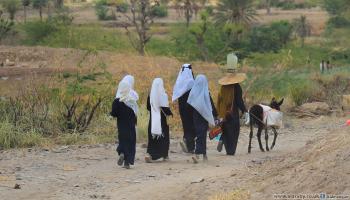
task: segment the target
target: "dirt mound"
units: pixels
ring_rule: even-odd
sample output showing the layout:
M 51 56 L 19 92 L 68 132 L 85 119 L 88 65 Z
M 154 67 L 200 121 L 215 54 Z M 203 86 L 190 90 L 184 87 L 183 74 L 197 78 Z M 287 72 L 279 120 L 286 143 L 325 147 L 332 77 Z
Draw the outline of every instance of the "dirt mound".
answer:
M 255 185 L 258 191 L 257 196 L 262 196 L 269 194 L 266 198 L 271 198 L 271 194 L 318 194 L 322 193 L 338 195 L 341 194 L 350 194 L 350 136 L 349 138 L 350 128 L 343 127 L 341 130 L 333 131 L 315 140 L 308 142 L 305 146 L 295 153 L 280 158 L 280 159 L 265 163 L 260 170 L 267 172 L 258 178 L 257 177 Z

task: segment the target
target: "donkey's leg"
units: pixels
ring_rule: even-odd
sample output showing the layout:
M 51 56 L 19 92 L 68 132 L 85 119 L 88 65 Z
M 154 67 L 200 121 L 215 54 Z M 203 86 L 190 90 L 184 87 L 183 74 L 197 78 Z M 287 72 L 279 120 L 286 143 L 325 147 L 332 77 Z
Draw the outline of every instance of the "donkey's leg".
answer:
M 269 136 L 268 135 L 268 130 L 266 125 L 265 127 L 265 136 L 266 146 L 266 150 L 269 151 L 268 140 Z
M 263 128 L 264 127 L 260 126 L 258 128 L 257 136 L 260 150 L 263 152 L 265 151 L 261 142 L 261 135 Z
M 253 125 L 251 121 L 250 126 L 250 130 L 249 139 L 248 152 L 249 153 L 251 153 L 251 144 L 253 136 Z
M 272 129 L 274 133 L 274 138 L 270 149 L 272 150 L 274 148 L 275 144 L 278 134 L 275 128 L 272 128 Z

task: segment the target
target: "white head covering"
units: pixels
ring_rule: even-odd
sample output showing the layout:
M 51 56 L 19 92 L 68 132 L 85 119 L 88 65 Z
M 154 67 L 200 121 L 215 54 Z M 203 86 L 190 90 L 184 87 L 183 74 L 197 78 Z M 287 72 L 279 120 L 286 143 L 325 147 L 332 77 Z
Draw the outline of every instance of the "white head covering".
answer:
M 150 94 L 151 114 L 152 117 L 151 122 L 151 132 L 153 137 L 158 137 L 162 135 L 161 118 L 161 107 L 169 107 L 168 97 L 165 91 L 163 81 L 161 78 L 155 78 L 152 84 L 152 88 Z
M 214 118 L 212 111 L 213 110 L 210 98 L 208 84 L 207 78 L 203 75 L 198 75 L 195 80 L 194 85 L 189 95 L 187 103 L 188 103 L 201 114 L 202 117 L 207 120 L 209 124 L 214 125 L 215 125 Z
M 139 98 L 139 97 L 137 93 L 134 89 L 134 84 L 135 80 L 133 76 L 129 75 L 126 75 L 121 81 L 121 82 L 124 81 L 128 83 L 130 85 L 131 89 L 131 94 L 129 95 L 132 95 L 135 100 L 136 98 L 136 102 Z M 120 98 L 120 93 L 119 95 L 117 90 L 116 98 Z
M 137 115 L 138 111 L 138 107 L 137 102 L 138 98 L 139 98 L 137 93 L 132 88 L 134 82 L 134 78 L 132 76 L 128 75 L 122 79 L 119 83 L 117 91 L 116 98 L 119 98 L 120 101 L 124 103 L 134 111 L 135 115 Z
M 193 87 L 194 81 L 192 70 L 190 64 L 184 64 L 181 69 L 178 75 L 176 82 L 174 86 L 173 92 L 172 101 L 175 101 L 176 100 Z

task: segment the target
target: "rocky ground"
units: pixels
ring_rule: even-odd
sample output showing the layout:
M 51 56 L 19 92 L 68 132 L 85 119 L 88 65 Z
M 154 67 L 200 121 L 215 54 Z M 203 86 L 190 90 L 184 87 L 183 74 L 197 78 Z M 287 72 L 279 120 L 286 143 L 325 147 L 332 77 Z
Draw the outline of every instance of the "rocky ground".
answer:
M 310 119 L 297 119 L 289 117 L 286 119 L 285 128 L 281 130 L 274 150 L 264 153 L 259 151 L 256 139 L 254 139 L 252 154 L 247 154 L 248 128 L 242 128 L 237 155 L 233 156 L 227 156 L 215 150 L 216 142 L 212 141 L 208 142 L 209 155 L 209 161 L 196 164 L 192 164 L 190 156 L 181 152 L 177 139 L 171 140 L 170 161 L 149 164 L 144 162 L 145 150 L 142 144 L 138 144 L 136 165 L 129 170 L 123 169 L 117 166 L 115 148 L 114 144 L 103 144 L 92 146 L 63 146 L 50 149 L 19 149 L 0 152 L 0 187 L 1 199 L 9 199 L 13 200 L 22 199 L 64 199 L 68 200 L 79 199 L 205 199 L 221 192 L 228 192 L 238 189 L 242 189 L 250 193 L 252 199 L 273 199 L 273 194 L 278 193 L 298 194 L 305 193 L 350 194 L 350 129 L 344 125 L 346 117 L 321 117 Z M 21 189 L 14 189 L 16 184 Z

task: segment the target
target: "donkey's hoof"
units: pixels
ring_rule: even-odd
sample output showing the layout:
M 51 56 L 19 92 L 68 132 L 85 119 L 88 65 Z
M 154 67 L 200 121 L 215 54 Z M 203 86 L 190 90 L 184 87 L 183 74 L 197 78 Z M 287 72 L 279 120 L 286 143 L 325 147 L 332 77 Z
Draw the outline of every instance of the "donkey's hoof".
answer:
M 263 152 L 265 152 L 265 150 L 263 149 L 259 149 Z
M 275 144 L 271 145 L 270 150 L 274 150 L 273 149 L 275 145 L 273 145 Z

